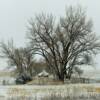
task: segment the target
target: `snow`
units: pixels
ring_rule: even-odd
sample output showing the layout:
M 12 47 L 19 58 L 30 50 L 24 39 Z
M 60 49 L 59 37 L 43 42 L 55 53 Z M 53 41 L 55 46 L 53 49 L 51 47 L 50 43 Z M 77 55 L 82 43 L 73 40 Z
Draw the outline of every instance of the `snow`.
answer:
M 31 96 L 32 98 L 36 97 L 39 98 L 50 95 L 51 94 L 55 94 L 53 93 L 58 94 L 60 93 L 62 95 L 68 95 L 72 96 L 70 95 L 74 96 L 73 95 L 77 96 L 78 94 L 78 96 L 83 95 L 88 95 L 89 93 L 87 92 L 87 88 L 90 92 L 90 89 L 93 95 L 93 93 L 96 94 L 94 93 L 99 94 L 94 91 L 96 87 L 97 88 L 100 88 L 100 84 L 68 84 L 70 85 L 66 84 L 68 85 L 40 85 L 42 86 L 34 85 L 33 86 L 31 85 L 32 86 L 26 85 L 20 85 L 0 86 L 0 97 L 3 96 L 7 98 L 11 97 L 12 95 L 12 97 L 21 96 L 29 96 L 27 97 Z M 32 100 L 34 100 L 33 98 Z
M 49 75 L 49 73 L 47 73 L 44 69 L 42 72 L 38 74 L 39 77 L 44 76 L 45 77 Z
M 15 82 L 15 78 L 11 77 L 7 76 L 9 77 L 5 76 L 7 77 L 0 77 L 0 85 L 12 85 L 17 84 Z

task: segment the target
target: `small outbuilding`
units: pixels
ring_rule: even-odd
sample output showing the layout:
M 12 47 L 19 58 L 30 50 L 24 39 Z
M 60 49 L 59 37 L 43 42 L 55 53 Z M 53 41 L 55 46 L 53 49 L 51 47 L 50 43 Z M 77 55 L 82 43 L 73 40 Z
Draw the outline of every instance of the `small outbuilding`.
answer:
M 42 72 L 38 74 L 38 77 L 48 77 L 49 75 L 49 73 L 44 70 Z

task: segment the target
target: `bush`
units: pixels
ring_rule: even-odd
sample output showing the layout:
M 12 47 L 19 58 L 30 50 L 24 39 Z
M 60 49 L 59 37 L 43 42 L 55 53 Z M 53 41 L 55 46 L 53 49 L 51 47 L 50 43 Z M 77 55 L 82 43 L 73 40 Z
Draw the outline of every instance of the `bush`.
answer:
M 23 73 L 19 75 L 16 79 L 16 84 L 25 84 L 27 82 L 32 80 L 32 77 L 27 73 Z

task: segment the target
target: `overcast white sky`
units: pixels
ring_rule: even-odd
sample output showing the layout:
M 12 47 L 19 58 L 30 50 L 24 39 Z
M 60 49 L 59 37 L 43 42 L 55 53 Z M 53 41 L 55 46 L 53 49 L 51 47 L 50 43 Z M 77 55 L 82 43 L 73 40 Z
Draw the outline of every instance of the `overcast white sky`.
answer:
M 100 27 L 100 0 L 0 0 L 0 40 L 10 40 L 8 39 L 13 38 L 16 46 L 24 46 L 25 44 L 25 37 L 27 29 L 26 27 L 27 25 L 27 20 L 28 20 L 32 17 L 34 17 L 34 15 L 42 12 L 51 13 L 56 17 L 59 17 L 64 15 L 65 13 L 65 7 L 68 5 L 76 5 L 80 4 L 81 5 L 85 8 L 87 9 L 87 15 L 91 18 L 92 18 L 94 25 L 94 31 L 98 34 L 96 35 L 100 35 L 99 31 Z M 6 64 L 4 61 L 4 60 L 0 60 L 0 69 L 4 68 L 2 67 L 7 65 Z M 97 58 L 97 63 L 99 64 L 95 65 L 99 68 L 99 66 L 100 54 Z

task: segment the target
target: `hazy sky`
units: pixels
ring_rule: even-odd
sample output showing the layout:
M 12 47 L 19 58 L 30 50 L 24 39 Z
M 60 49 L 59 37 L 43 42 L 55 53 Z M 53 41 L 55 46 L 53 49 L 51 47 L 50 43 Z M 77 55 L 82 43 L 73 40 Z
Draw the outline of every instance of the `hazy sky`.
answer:
M 24 46 L 25 44 L 25 37 L 27 29 L 26 27 L 28 23 L 26 22 L 32 17 L 34 17 L 34 15 L 42 12 L 51 13 L 56 17 L 59 17 L 64 15 L 65 13 L 65 7 L 68 5 L 78 5 L 78 4 L 83 6 L 83 7 L 87 9 L 87 15 L 91 18 L 92 18 L 94 25 L 94 31 L 98 34 L 96 35 L 100 35 L 99 31 L 100 23 L 100 0 L 0 0 L 0 40 L 10 40 L 8 39 L 13 38 L 16 46 Z M 0 60 L 0 68 L 3 68 L 1 67 L 6 66 L 6 63 L 2 60 Z M 98 58 L 97 63 L 98 63 L 100 59 L 100 55 L 99 57 L 98 55 L 97 60 Z M 99 66 L 98 66 L 100 63 L 96 65 L 99 69 Z

